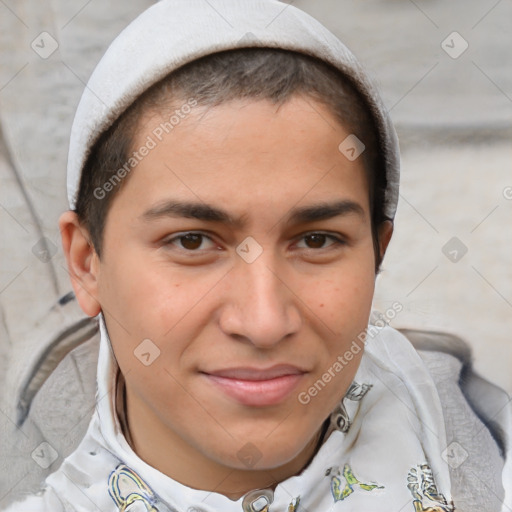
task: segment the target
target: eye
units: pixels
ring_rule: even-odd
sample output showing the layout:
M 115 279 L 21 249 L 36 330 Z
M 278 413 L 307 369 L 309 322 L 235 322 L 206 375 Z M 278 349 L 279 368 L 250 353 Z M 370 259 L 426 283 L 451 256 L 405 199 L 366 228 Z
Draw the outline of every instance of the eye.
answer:
M 214 242 L 207 236 L 201 233 L 189 232 L 185 233 L 179 234 L 165 241 L 165 245 L 175 246 L 179 249 L 190 251 L 194 251 L 210 249 L 216 246 L 215 245 Z
M 300 241 L 297 245 L 298 248 L 313 249 L 323 249 L 328 248 L 334 245 L 342 245 L 345 243 L 341 240 L 333 235 L 331 235 L 324 233 L 310 233 L 303 236 Z

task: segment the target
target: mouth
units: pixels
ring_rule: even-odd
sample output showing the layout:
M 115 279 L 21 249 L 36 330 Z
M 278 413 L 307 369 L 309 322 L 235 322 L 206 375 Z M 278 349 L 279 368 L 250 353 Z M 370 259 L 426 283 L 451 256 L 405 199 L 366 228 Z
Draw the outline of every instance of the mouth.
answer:
M 307 372 L 291 365 L 279 365 L 264 369 L 245 367 L 226 369 L 210 372 L 202 372 L 209 382 L 224 394 L 242 405 L 254 407 L 261 407 L 279 404 L 287 398 L 297 386 Z

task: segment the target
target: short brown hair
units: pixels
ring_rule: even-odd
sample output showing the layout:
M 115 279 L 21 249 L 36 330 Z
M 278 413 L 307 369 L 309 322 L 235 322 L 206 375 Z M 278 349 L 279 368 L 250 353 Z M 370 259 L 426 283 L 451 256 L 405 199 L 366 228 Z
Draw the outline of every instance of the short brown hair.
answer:
M 83 169 L 75 210 L 80 221 L 88 231 L 97 254 L 101 255 L 104 229 L 108 212 L 114 198 L 128 177 L 101 199 L 93 192 L 113 178 L 116 171 L 125 165 L 133 146 L 134 134 L 143 115 L 150 112 L 161 113 L 171 105 L 192 97 L 200 106 L 216 106 L 237 99 L 268 100 L 279 105 L 298 94 L 308 97 L 327 106 L 345 129 L 359 138 L 366 145 L 362 155 L 368 182 L 373 236 L 377 271 L 381 263 L 378 242 L 378 227 L 386 218 L 384 214 L 384 194 L 386 187 L 386 176 L 383 162 L 379 150 L 378 132 L 364 100 L 352 83 L 351 79 L 330 65 L 314 57 L 287 50 L 268 48 L 245 48 L 214 53 L 191 62 L 174 71 L 151 87 L 136 100 L 96 142 Z

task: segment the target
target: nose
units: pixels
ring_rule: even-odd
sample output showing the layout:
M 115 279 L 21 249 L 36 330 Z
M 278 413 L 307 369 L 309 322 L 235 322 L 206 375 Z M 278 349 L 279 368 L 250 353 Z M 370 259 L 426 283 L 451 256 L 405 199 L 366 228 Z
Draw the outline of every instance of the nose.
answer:
M 286 280 L 285 273 L 277 267 L 271 257 L 266 257 L 264 252 L 256 261 L 249 263 L 239 259 L 229 274 L 229 281 L 227 285 L 227 299 L 224 303 L 220 316 L 220 327 L 229 336 L 248 341 L 259 348 L 271 348 L 285 338 L 290 337 L 299 331 L 302 320 L 298 300 Z

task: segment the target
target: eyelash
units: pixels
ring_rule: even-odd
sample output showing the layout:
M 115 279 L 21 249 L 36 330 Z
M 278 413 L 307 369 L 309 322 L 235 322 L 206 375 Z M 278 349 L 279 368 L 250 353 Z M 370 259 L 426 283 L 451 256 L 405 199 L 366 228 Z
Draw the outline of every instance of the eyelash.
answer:
M 169 246 L 174 244 L 174 242 L 178 241 L 184 238 L 189 235 L 193 235 L 202 237 L 203 239 L 207 239 L 214 243 L 210 236 L 201 232 L 192 231 L 188 232 L 183 232 L 173 236 L 173 237 L 165 240 L 164 243 L 165 246 Z M 181 247 L 178 248 L 178 249 L 189 253 L 200 252 L 199 250 L 191 250 Z M 202 244 L 202 239 L 201 242 Z
M 310 248 L 306 247 L 301 249 L 313 251 L 319 251 L 327 249 L 333 246 L 340 246 L 345 245 L 348 243 L 341 238 L 330 233 L 319 231 L 312 231 L 301 235 L 299 240 L 304 240 L 307 236 L 318 235 L 324 236 L 333 242 L 326 247 L 316 248 Z M 164 246 L 169 246 L 189 235 L 194 235 L 202 237 L 203 239 L 207 239 L 214 243 L 214 242 L 210 236 L 202 232 L 191 231 L 180 233 L 164 241 Z M 193 253 L 200 253 L 201 249 L 196 249 L 196 250 L 179 247 L 179 250 L 192 254 Z

